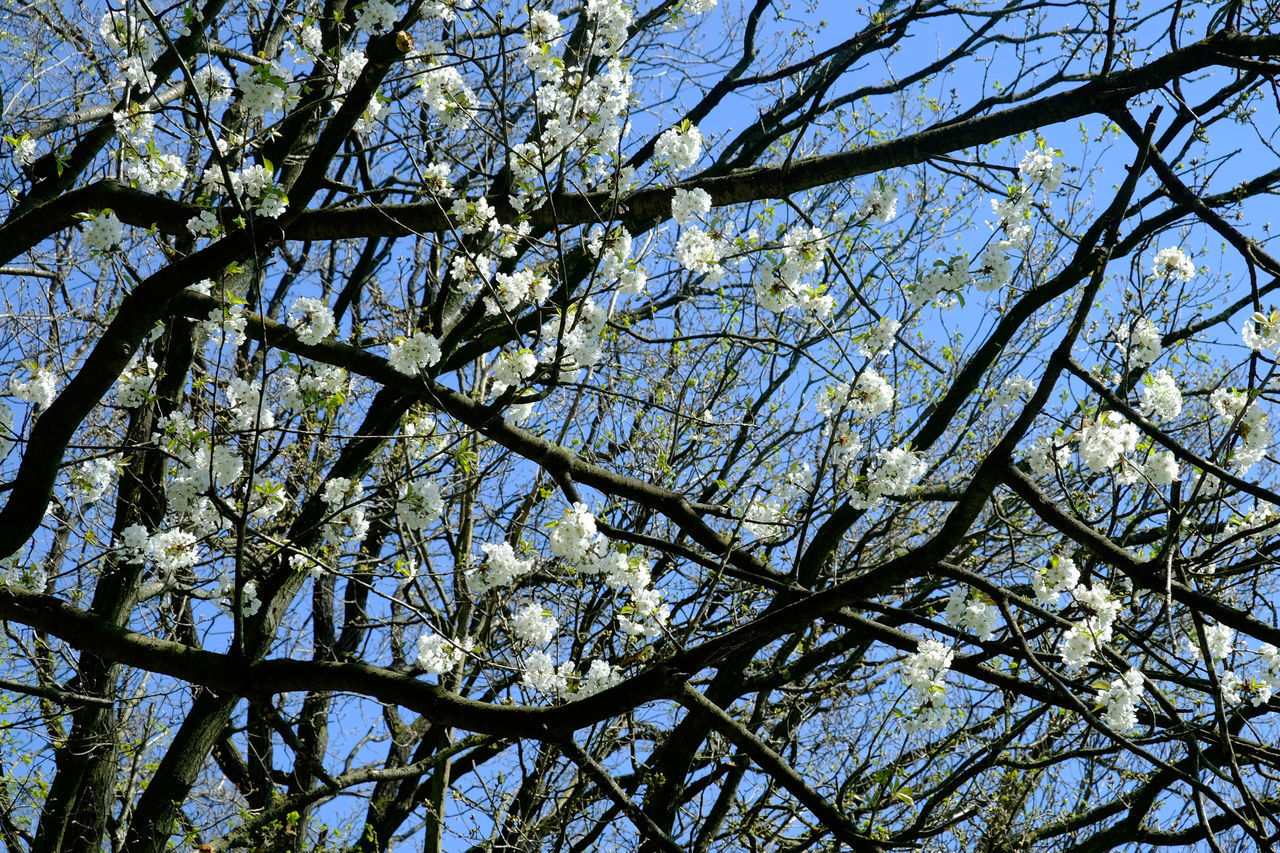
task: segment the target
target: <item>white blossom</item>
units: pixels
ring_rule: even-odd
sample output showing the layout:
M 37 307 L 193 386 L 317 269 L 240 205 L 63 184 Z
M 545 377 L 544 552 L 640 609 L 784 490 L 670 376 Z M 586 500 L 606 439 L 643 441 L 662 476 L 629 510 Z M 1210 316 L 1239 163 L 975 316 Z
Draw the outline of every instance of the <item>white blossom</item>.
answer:
M 357 30 L 375 33 L 389 32 L 399 19 L 400 15 L 395 5 L 387 0 L 363 0 L 356 18 L 355 25 Z
M 1280 352 L 1280 312 L 1273 309 L 1268 316 L 1256 311 L 1244 324 L 1242 331 L 1242 339 L 1246 346 L 1255 351 L 1270 351 L 1273 356 Z
M 452 671 L 455 666 L 464 660 L 472 645 L 470 640 L 460 644 L 435 633 L 424 633 L 417 639 L 417 666 L 431 674 L 442 675 Z
M 1062 160 L 1056 159 L 1054 155 L 1061 153 L 1047 147 L 1042 150 L 1027 151 L 1019 166 L 1019 173 L 1025 179 L 1033 183 L 1041 184 L 1046 192 L 1053 193 L 1061 183 L 1064 172 L 1064 164 Z
M 621 683 L 622 678 L 615 668 L 603 660 L 591 660 L 587 673 L 582 679 L 577 690 L 571 697 L 576 700 L 590 696 Z
M 394 369 L 408 376 L 418 376 L 423 374 L 426 369 L 438 363 L 442 355 L 437 338 L 424 332 L 416 332 L 410 339 L 398 338 L 389 345 L 389 362 Z
M 908 728 L 935 728 L 944 725 L 949 716 L 946 712 L 946 678 L 955 653 L 952 648 L 932 639 L 921 639 L 918 644 L 918 650 L 904 659 L 900 669 L 902 677 L 912 696 L 916 722 Z
M 573 667 L 568 661 L 557 665 L 545 651 L 535 650 L 525 657 L 525 672 L 521 681 L 525 686 L 557 698 L 563 698 L 568 692 L 568 680 L 573 674 Z
M 534 560 L 518 558 L 509 542 L 487 543 L 480 546 L 487 558 L 481 568 L 466 575 L 471 589 L 478 596 L 490 590 L 508 586 L 533 570 Z
M 994 635 L 1000 619 L 998 608 L 971 597 L 967 588 L 954 588 L 949 595 L 945 615 L 947 622 L 954 627 L 972 631 L 977 634 L 979 641 L 990 640 Z
M 516 612 L 511 621 L 512 630 L 517 639 L 524 643 L 534 645 L 544 645 L 552 640 L 559 627 L 558 620 L 538 603 L 532 602 L 526 604 Z
M 109 210 L 105 210 L 98 213 L 89 215 L 84 222 L 81 236 L 84 247 L 92 252 L 108 252 L 118 248 L 123 238 L 123 226 L 115 213 Z
M 885 224 L 895 218 L 898 199 L 896 192 L 888 182 L 879 178 L 876 183 L 864 196 L 857 214 L 859 219 L 872 219 Z
M 396 508 L 397 515 L 406 526 L 413 530 L 422 530 L 433 524 L 442 514 L 444 505 L 439 484 L 431 479 L 420 479 L 401 487 Z
M 48 407 L 55 398 L 57 377 L 54 371 L 32 364 L 26 367 L 27 379 L 20 379 L 17 374 L 10 377 L 7 393 L 24 401 L 34 404 L 36 410 L 40 411 Z
M 588 557 L 598 536 L 594 517 L 585 504 L 576 502 L 553 525 L 550 536 L 550 546 L 553 553 L 571 565 L 576 565 L 585 561 Z
M 1189 281 L 1195 276 L 1195 266 L 1183 250 L 1177 247 L 1167 247 L 1159 250 L 1155 256 L 1153 266 L 1153 273 L 1157 278 L 1172 277 L 1184 283 Z
M 290 325 L 298 335 L 299 342 L 306 345 L 318 344 L 332 333 L 336 327 L 335 319 L 326 301 L 322 299 L 300 297 L 294 302 L 289 314 Z
M 859 341 L 859 353 L 871 359 L 881 358 L 890 352 L 896 340 L 897 333 L 901 330 L 902 326 L 901 322 L 888 316 L 882 318 L 877 325 L 861 335 Z
M 1182 395 L 1172 374 L 1167 370 L 1162 370 L 1155 374 L 1144 377 L 1144 383 L 1140 389 L 1142 399 L 1140 410 L 1145 416 L 1166 419 L 1176 418 L 1181 412 L 1183 403 Z
M 1154 485 L 1158 487 L 1165 487 L 1180 479 L 1178 460 L 1172 451 L 1151 452 L 1143 465 L 1142 474 Z
M 1061 593 L 1075 587 L 1080 579 L 1079 571 L 1073 559 L 1067 554 L 1060 553 L 1051 556 L 1047 567 L 1032 574 L 1031 578 L 1033 590 L 1039 603 L 1045 606 L 1056 606 Z
M 678 172 L 687 170 L 700 158 L 703 141 L 702 135 L 696 126 L 688 126 L 683 128 L 676 127 L 670 128 L 662 133 L 656 142 L 654 152 L 657 159 L 668 164 L 670 168 Z
M 1029 399 L 1036 387 L 1034 382 L 1020 375 L 1015 375 L 1006 378 L 1001 385 L 996 394 L 993 403 L 1000 407 L 1006 407 L 1013 406 L 1024 400 Z
M 724 249 L 720 241 L 713 234 L 696 227 L 689 227 L 682 232 L 676 246 L 676 257 L 681 266 L 689 271 L 704 275 L 713 283 L 719 280 L 724 273 L 720 265 L 723 255 Z
M 971 280 L 967 256 L 953 256 L 949 261 L 936 260 L 931 269 L 922 276 L 917 284 L 911 289 L 910 296 L 912 303 L 916 305 L 923 305 L 936 299 L 942 294 L 954 294 L 960 292 Z
M 712 200 L 710 194 L 699 188 L 691 190 L 678 189 L 674 191 L 671 207 L 672 217 L 679 225 L 686 225 L 696 217 L 707 214 L 711 209 Z
M 1159 356 L 1162 344 L 1159 330 L 1151 320 L 1145 317 L 1140 317 L 1135 322 L 1123 324 L 1116 329 L 1116 339 L 1122 353 L 1126 354 L 1131 368 L 1143 368 L 1153 363 Z
M 1128 732 L 1137 725 L 1137 704 L 1143 692 L 1143 678 L 1139 670 L 1130 668 L 1123 676 L 1112 681 L 1107 688 L 1099 691 L 1098 701 L 1106 707 L 1102 718 L 1106 725 L 1119 732 Z
M 1079 452 L 1082 460 L 1089 469 L 1095 473 L 1102 473 L 1112 468 L 1119 462 L 1122 455 L 1135 453 L 1139 433 L 1136 426 L 1127 420 L 1118 412 L 1110 411 L 1102 414 L 1096 423 L 1087 426 L 1081 431 Z

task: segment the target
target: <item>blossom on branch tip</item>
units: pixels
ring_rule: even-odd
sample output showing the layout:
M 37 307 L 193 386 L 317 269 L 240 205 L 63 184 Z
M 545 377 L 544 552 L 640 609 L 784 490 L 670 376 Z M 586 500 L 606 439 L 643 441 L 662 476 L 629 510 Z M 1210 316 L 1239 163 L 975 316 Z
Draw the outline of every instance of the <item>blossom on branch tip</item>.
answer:
M 438 341 L 435 337 L 424 332 L 417 332 L 410 338 L 398 338 L 389 344 L 389 361 L 391 366 L 402 374 L 413 377 L 423 375 L 424 371 L 438 363 L 442 355 Z
M 1184 283 L 1188 282 L 1195 276 L 1195 267 L 1189 256 L 1179 247 L 1168 247 L 1158 251 L 1155 256 L 1153 266 L 1153 273 L 1157 278 L 1170 277 Z

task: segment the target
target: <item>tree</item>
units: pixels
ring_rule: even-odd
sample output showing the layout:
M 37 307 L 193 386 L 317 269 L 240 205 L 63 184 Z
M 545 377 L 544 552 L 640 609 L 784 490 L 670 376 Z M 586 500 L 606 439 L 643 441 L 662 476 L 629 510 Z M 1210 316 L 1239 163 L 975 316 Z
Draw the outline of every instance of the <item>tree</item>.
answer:
M 9 851 L 309 850 L 650 851 L 1270 849 L 1280 833 L 1276 547 L 1280 518 L 1269 415 L 1277 397 L 1280 262 L 1268 252 L 1275 149 L 1277 10 L 1269 4 L 1031 4 L 934 0 L 822 9 L 773 0 L 592 0 L 575 6 L 451 0 L 214 0 L 169 6 L 6 0 L 3 36 L 3 363 L 0 617 L 4 622 L 0 837 Z

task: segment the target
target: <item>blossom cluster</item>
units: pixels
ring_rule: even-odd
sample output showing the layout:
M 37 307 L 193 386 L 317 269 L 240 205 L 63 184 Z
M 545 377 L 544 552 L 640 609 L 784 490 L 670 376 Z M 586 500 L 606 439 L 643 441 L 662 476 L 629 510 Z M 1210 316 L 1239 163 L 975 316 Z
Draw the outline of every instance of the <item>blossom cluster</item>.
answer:
M 952 718 L 951 710 L 946 703 L 946 681 L 954 655 L 952 648 L 932 639 L 920 639 L 916 652 L 907 656 L 901 665 L 900 672 L 912 698 L 913 710 L 905 725 L 908 730 L 924 730 L 941 728 Z

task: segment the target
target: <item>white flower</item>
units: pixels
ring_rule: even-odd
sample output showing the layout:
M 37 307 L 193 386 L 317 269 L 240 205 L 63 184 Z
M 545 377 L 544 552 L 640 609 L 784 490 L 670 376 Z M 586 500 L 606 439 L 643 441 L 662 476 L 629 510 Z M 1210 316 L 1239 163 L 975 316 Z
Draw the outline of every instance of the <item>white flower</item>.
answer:
M 555 522 L 550 535 L 550 544 L 552 552 L 573 566 L 586 561 L 598 535 L 594 517 L 584 503 L 576 502 Z
M 346 542 L 358 543 L 363 541 L 369 526 L 362 501 L 364 492 L 363 483 L 338 476 L 326 481 L 322 498 L 332 516 L 325 525 L 325 539 L 340 545 Z M 344 535 L 344 528 L 348 529 L 350 534 Z
M 56 375 L 53 371 L 34 365 L 29 365 L 27 369 L 29 378 L 25 381 L 18 378 L 16 374 L 10 378 L 8 389 L 9 394 L 27 402 L 33 403 L 37 411 L 41 411 L 49 406 L 53 400 L 56 392 Z
M 563 32 L 563 27 L 554 13 L 544 10 L 532 10 L 530 14 L 530 20 L 523 34 L 526 42 L 521 53 L 521 58 L 530 70 L 544 80 L 558 80 L 559 69 L 555 61 L 556 58 L 551 48 L 553 43 Z
M 1169 419 L 1177 417 L 1182 410 L 1183 400 L 1175 379 L 1168 370 L 1162 370 L 1156 374 L 1146 376 L 1140 391 L 1142 398 L 1140 409 L 1145 416 Z
M 229 407 L 236 419 L 236 424 L 239 429 L 268 429 L 275 425 L 274 413 L 262 404 L 262 388 L 243 379 L 233 378 L 228 383 L 226 391 Z
M 1035 383 L 1019 375 L 1015 375 L 1005 379 L 997 393 L 993 402 L 1000 407 L 1009 407 L 1029 398 L 1036 388 Z
M 513 352 L 502 352 L 494 366 L 494 377 L 493 390 L 495 394 L 501 394 L 511 387 L 518 387 L 536 371 L 538 364 L 537 358 L 530 349 L 526 348 Z
M 1061 593 L 1076 586 L 1079 580 L 1079 571 L 1072 558 L 1065 554 L 1055 554 L 1049 558 L 1049 564 L 1046 568 L 1032 574 L 1032 586 L 1038 602 L 1045 606 L 1056 606 Z
M 1273 309 L 1270 315 L 1265 315 L 1260 312 L 1255 312 L 1244 324 L 1242 331 L 1243 342 L 1251 349 L 1255 351 L 1269 350 L 1273 355 L 1280 353 L 1280 313 Z
M 1242 439 L 1232 451 L 1232 465 L 1243 473 L 1264 457 L 1271 440 L 1271 431 L 1269 427 L 1269 419 L 1256 401 L 1250 402 L 1247 394 L 1240 391 L 1217 388 L 1210 394 L 1210 404 L 1223 420 L 1234 422 L 1238 419 L 1237 431 Z
M 1151 320 L 1145 317 L 1140 317 L 1132 324 L 1126 323 L 1116 328 L 1116 336 L 1121 352 L 1127 355 L 1130 367 L 1143 368 L 1153 363 L 1159 356 L 1162 344 L 1159 330 Z
M 417 332 L 410 339 L 398 338 L 389 345 L 389 361 L 392 367 L 401 373 L 410 376 L 419 376 L 428 368 L 438 363 L 442 355 L 437 338 L 423 332 Z
M 299 41 L 304 50 L 313 55 L 318 55 L 322 50 L 322 33 L 318 25 L 313 23 L 307 25 L 302 29 Z
M 128 562 L 139 562 L 150 552 L 151 542 L 150 534 L 144 526 L 135 524 L 122 531 L 117 548 L 121 551 L 122 559 Z
M 764 500 L 757 498 L 752 500 L 746 511 L 743 520 L 743 527 L 757 539 L 767 539 L 784 533 L 785 529 L 782 524 L 785 519 L 784 506 L 776 499 Z
M 707 276 L 710 282 L 718 281 L 723 276 L 723 269 L 719 266 L 723 256 L 723 248 L 720 241 L 713 235 L 697 227 L 685 228 L 677 242 L 676 249 L 677 260 L 684 269 Z
M 914 727 L 919 728 L 932 728 L 944 724 L 947 718 L 946 710 L 946 679 L 954 654 L 954 650 L 933 639 L 920 639 L 917 651 L 904 659 L 900 670 L 903 680 L 911 692 L 917 716 L 921 718 Z
M 36 142 L 25 135 L 12 143 L 14 147 L 13 158 L 15 162 L 21 167 L 26 167 L 32 164 L 36 159 Z
M 456 665 L 464 660 L 467 652 L 471 649 L 472 643 L 470 639 L 461 644 L 453 642 L 437 634 L 422 634 L 417 641 L 417 666 L 429 673 L 440 676 L 451 671 Z
M 525 661 L 525 671 L 522 681 L 525 686 L 557 698 L 562 697 L 568 692 L 568 679 L 573 673 L 572 665 L 566 661 L 557 666 L 552 658 L 540 649 L 527 654 Z
M 711 196 L 704 189 L 696 188 L 692 190 L 675 189 L 671 207 L 673 219 L 680 225 L 685 225 L 695 217 L 709 213 L 712 202 Z
M 875 219 L 882 223 L 887 223 L 896 217 L 897 193 L 885 180 L 879 178 L 873 188 L 865 194 L 857 215 L 859 219 Z
M 1235 631 L 1228 626 L 1219 624 L 1205 627 L 1205 636 L 1211 660 L 1223 660 L 1230 655 L 1234 647 Z
M 598 56 L 611 56 L 617 54 L 626 40 L 629 28 L 633 22 L 632 14 L 620 0 L 588 0 L 586 7 L 587 18 L 596 24 L 595 35 L 592 44 L 592 52 Z
M 989 292 L 1001 289 L 1012 280 L 1013 270 L 1013 265 L 1008 256 L 1008 249 L 1013 247 L 1007 241 L 1002 240 L 994 242 L 981 256 L 979 272 L 982 278 L 973 279 L 976 288 L 982 291 Z
M 204 210 L 188 221 L 186 228 L 194 237 L 207 236 L 213 237 L 221 232 L 221 226 L 215 214 L 210 210 Z
M 476 595 L 480 595 L 489 590 L 507 586 L 533 570 L 534 561 L 530 559 L 521 559 L 517 557 L 510 543 L 504 541 L 496 544 L 488 543 L 481 545 L 481 550 L 486 554 L 486 560 L 482 568 L 467 575 L 469 586 Z
M 850 503 L 855 507 L 867 509 L 874 507 L 886 495 L 897 496 L 906 494 L 925 473 L 927 466 L 918 452 L 899 447 L 876 451 L 882 463 L 859 484 L 859 491 L 850 497 Z
M 683 171 L 695 164 L 701 155 L 703 137 L 696 126 L 689 126 L 683 129 L 677 127 L 669 128 L 660 135 L 655 145 L 654 153 L 656 158 L 669 164 L 674 171 Z
M 315 368 L 315 375 L 304 375 L 297 377 L 291 372 L 281 381 L 280 398 L 286 408 L 298 411 L 309 409 L 319 410 L 335 402 L 334 397 L 342 391 L 347 377 L 344 369 L 333 367 Z
M 512 620 L 512 631 L 521 642 L 532 645 L 544 645 L 552 640 L 559 627 L 558 619 L 546 612 L 541 604 L 530 602 L 517 611 Z
M 957 628 L 970 630 L 976 633 L 981 642 L 992 638 L 999 623 L 999 608 L 970 598 L 966 588 L 955 588 L 949 595 L 945 616 L 948 623 Z
M 1116 731 L 1127 732 L 1133 729 L 1137 724 L 1136 708 L 1143 691 L 1143 677 L 1137 669 L 1132 668 L 1122 676 L 1112 681 L 1108 688 L 1099 691 L 1098 701 L 1106 706 L 1103 718 L 1105 724 Z
M 1042 184 L 1046 192 L 1052 193 L 1060 186 L 1064 171 L 1063 161 L 1055 159 L 1054 154 L 1061 153 L 1047 147 L 1043 150 L 1027 151 L 1019 166 L 1020 175 L 1029 182 Z
M 886 316 L 881 319 L 877 326 L 862 334 L 859 341 L 859 352 L 869 358 L 880 358 L 889 353 L 896 340 L 896 336 L 902 325 L 900 321 Z
M 594 694 L 621 683 L 621 676 L 614 668 L 606 662 L 601 660 L 592 660 L 587 673 L 583 678 L 576 693 L 571 697 L 575 700 L 581 699 Z
M 221 67 L 211 65 L 194 72 L 193 81 L 195 89 L 205 106 L 207 107 L 227 100 L 231 94 L 232 82 L 229 74 Z
M 317 344 L 331 334 L 336 327 L 335 319 L 325 300 L 300 296 L 294 303 L 289 314 L 290 325 L 297 332 L 300 343 L 307 345 Z
M 257 65 L 243 70 L 238 74 L 237 84 L 242 93 L 241 103 L 252 118 L 264 118 L 269 112 L 282 112 L 292 75 L 277 60 L 267 65 Z
M 870 419 L 888 410 L 891 406 L 894 399 L 894 388 L 875 369 L 867 368 L 859 376 L 855 382 L 849 398 L 849 407 L 855 416 L 862 419 Z
M 357 15 L 355 25 L 357 30 L 375 33 L 389 32 L 399 18 L 399 13 L 394 5 L 386 0 L 364 0 Z
M 118 473 L 117 464 L 113 458 L 101 457 L 82 462 L 77 471 L 77 476 L 72 483 L 80 490 L 82 499 L 86 504 L 95 502 L 100 499 L 115 481 Z
M 444 506 L 439 484 L 427 478 L 402 486 L 396 508 L 397 514 L 405 525 L 412 530 L 423 530 L 435 522 L 442 514 Z
M 1082 460 L 1092 472 L 1101 473 L 1110 469 L 1118 463 L 1122 455 L 1135 452 L 1139 433 L 1136 426 L 1126 420 L 1118 412 L 1110 411 L 1102 414 L 1097 422 L 1084 428 L 1081 432 L 1079 452 Z
M 1095 584 L 1090 588 L 1079 586 L 1070 591 L 1077 603 L 1091 611 L 1093 615 L 1087 617 L 1083 623 L 1076 624 L 1065 633 L 1059 645 L 1059 651 L 1066 666 L 1074 670 L 1086 666 L 1093 661 L 1095 654 L 1102 645 L 1111 639 L 1114 622 L 1120 610 L 1120 603 L 1114 599 L 1103 584 Z
M 123 225 L 111 210 L 104 210 L 85 219 L 82 231 L 82 240 L 85 247 L 92 252 L 109 252 L 118 247 L 123 238 Z
M 1143 475 L 1154 485 L 1158 487 L 1168 486 L 1179 479 L 1179 465 L 1173 452 L 1169 451 L 1162 452 L 1152 452 L 1148 457 L 1143 466 Z
M 150 538 L 148 549 L 152 556 L 159 571 L 165 573 L 194 565 L 198 561 L 197 538 L 192 534 L 179 528 L 161 533 L 157 533 Z
M 971 279 L 967 256 L 960 255 L 952 257 L 949 261 L 936 260 L 933 266 L 911 290 L 910 297 L 913 304 L 918 305 L 926 304 L 942 294 L 955 294 L 964 288 Z
M 1172 277 L 1184 283 L 1190 281 L 1195 274 L 1195 266 L 1183 250 L 1177 247 L 1170 247 L 1159 250 L 1155 255 L 1153 267 L 1153 273 L 1157 278 Z

